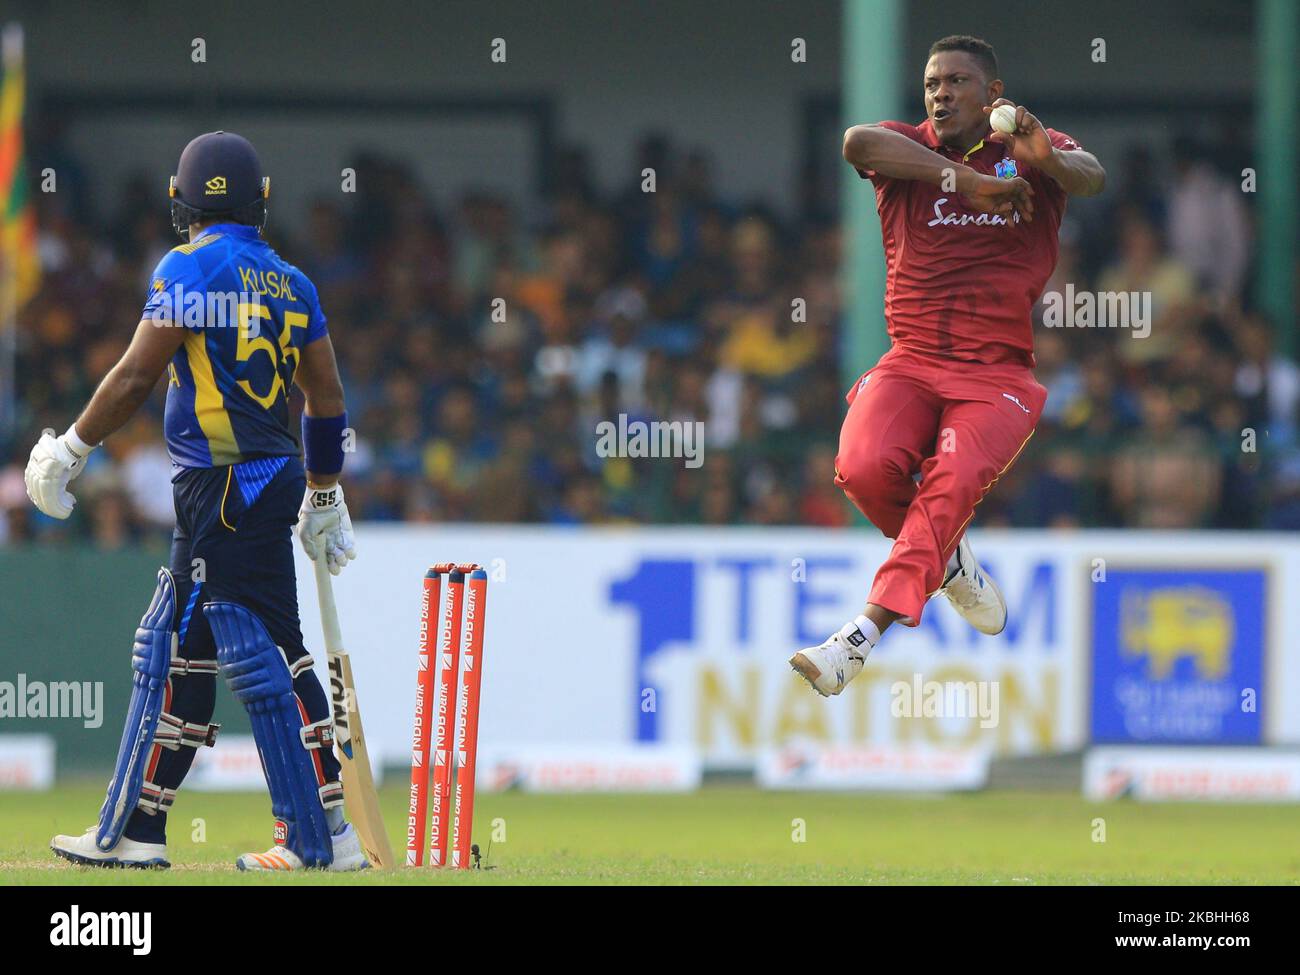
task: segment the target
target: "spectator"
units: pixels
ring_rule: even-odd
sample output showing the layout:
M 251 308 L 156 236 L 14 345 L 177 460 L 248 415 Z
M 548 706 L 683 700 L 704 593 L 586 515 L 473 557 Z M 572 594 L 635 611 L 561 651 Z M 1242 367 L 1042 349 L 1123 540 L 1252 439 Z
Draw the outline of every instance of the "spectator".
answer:
M 681 154 L 666 136 L 652 134 L 636 148 L 634 176 L 613 199 L 600 197 L 582 149 L 564 149 L 555 160 L 553 191 L 526 220 L 514 204 L 489 192 L 469 192 L 446 213 L 403 163 L 371 153 L 354 160 L 358 193 L 309 205 L 302 240 L 284 243 L 320 287 L 344 377 L 356 437 L 345 477 L 356 520 L 845 525 L 856 517 L 833 484 L 835 438 L 844 407 L 838 352 L 843 308 L 838 227 L 806 220 L 785 224 L 758 208 L 738 211 L 719 196 L 706 154 Z M 1269 323 L 1242 314 L 1244 202 L 1203 156 L 1179 147 L 1176 185 L 1165 192 L 1148 151 L 1131 152 L 1111 210 L 1080 211 L 1063 229 L 1059 262 L 1047 287 L 1150 293 L 1154 327 L 1144 340 L 1120 329 L 1038 329 L 1038 377 L 1050 393 L 1038 433 L 978 523 L 1040 526 L 1300 526 L 1300 463 L 1297 452 L 1300 370 L 1274 350 Z M 160 397 L 127 433 L 94 455 L 72 520 L 57 524 L 32 512 L 21 483 L 30 434 L 67 422 L 129 340 L 155 260 L 173 241 L 167 215 L 145 180 L 133 176 L 118 198 L 129 202 L 96 225 L 87 214 L 37 195 L 44 285 L 20 318 L 20 436 L 0 448 L 0 543 L 80 537 L 106 547 L 167 540 L 169 463 L 159 449 Z M 704 465 L 689 469 L 681 459 L 598 457 L 594 424 L 624 412 L 631 419 L 704 422 Z M 1242 451 L 1243 429 L 1256 431 L 1257 453 Z M 655 169 L 655 194 L 642 191 L 643 168 Z M 286 237 L 290 225 L 272 220 L 272 235 Z M 1160 239 L 1167 213 L 1170 248 Z
M 1135 210 L 1128 210 L 1121 218 L 1118 260 L 1102 272 L 1098 280 L 1098 290 L 1102 293 L 1122 293 L 1138 298 L 1149 315 L 1149 335 L 1127 329 L 1117 349 L 1121 360 L 1129 364 L 1144 364 L 1167 359 L 1178 345 L 1197 294 L 1194 278 L 1186 267 L 1166 253 L 1157 228 Z M 1131 322 L 1107 323 L 1110 327 L 1138 324 L 1135 318 Z M 1130 317 L 1134 317 L 1134 306 L 1130 304 Z
M 1148 528 L 1190 528 L 1209 527 L 1219 496 L 1221 477 L 1220 465 L 1205 437 L 1195 429 L 1180 425 L 1176 408 L 1168 391 L 1153 385 L 1142 393 L 1142 425 L 1117 454 L 1113 465 L 1112 482 L 1114 507 L 1125 526 Z
M 1169 195 L 1168 231 L 1171 255 L 1194 275 L 1198 284 L 1215 302 L 1218 309 L 1225 310 L 1240 297 L 1250 259 L 1250 222 L 1239 183 L 1220 176 L 1194 138 L 1183 136 L 1175 140 L 1173 150 L 1175 180 Z

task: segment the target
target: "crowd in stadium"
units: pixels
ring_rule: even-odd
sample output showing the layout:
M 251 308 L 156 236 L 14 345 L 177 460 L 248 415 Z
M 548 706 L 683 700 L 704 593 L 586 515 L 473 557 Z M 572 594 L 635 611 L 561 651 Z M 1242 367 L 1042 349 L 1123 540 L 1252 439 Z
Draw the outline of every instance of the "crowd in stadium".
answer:
M 840 362 L 840 228 L 813 216 L 794 221 L 729 198 L 713 181 L 708 158 L 649 138 L 632 161 L 639 180 L 613 196 L 595 192 L 581 151 L 561 153 L 543 213 L 527 215 L 489 194 L 438 200 L 401 162 L 377 156 L 356 159 L 358 193 L 317 200 L 295 239 L 271 215 L 270 241 L 317 282 L 340 361 L 356 440 L 343 480 L 355 520 L 611 523 L 619 522 L 846 526 L 860 519 L 833 484 L 833 461 L 844 404 Z M 1111 162 L 1107 195 L 1063 224 L 1060 261 L 1048 289 L 1150 292 L 1153 318 L 1149 336 L 1127 330 L 1036 327 L 1039 379 L 1051 393 L 1038 434 L 977 515 L 981 526 L 1300 527 L 1300 453 L 1295 439 L 1300 371 L 1273 351 L 1273 325 L 1249 312 L 1251 215 L 1238 188 L 1193 144 L 1180 140 L 1155 159 L 1139 149 Z M 92 220 L 77 190 L 39 195 L 43 287 L 21 318 L 18 427 L 0 457 L 0 542 L 86 536 L 102 547 L 165 539 L 173 520 L 169 464 L 161 436 L 162 395 L 99 452 L 75 486 L 79 504 L 68 524 L 41 517 L 24 497 L 22 467 L 42 426 L 63 430 L 129 341 L 155 261 L 176 242 L 153 180 L 132 181 L 109 221 Z M 618 417 L 704 422 L 705 463 L 596 456 L 596 423 Z M 657 166 L 656 192 L 643 193 L 638 176 L 646 158 Z

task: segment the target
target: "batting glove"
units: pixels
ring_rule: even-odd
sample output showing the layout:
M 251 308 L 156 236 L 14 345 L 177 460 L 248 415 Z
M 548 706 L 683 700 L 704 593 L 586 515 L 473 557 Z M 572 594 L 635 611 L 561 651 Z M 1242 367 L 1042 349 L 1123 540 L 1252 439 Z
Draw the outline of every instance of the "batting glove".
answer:
M 75 505 L 75 499 L 68 489 L 68 484 L 84 470 L 86 459 L 95 446 L 84 443 L 76 432 L 74 423 L 65 434 L 56 438 L 50 431 L 45 432 L 32 450 L 24 474 L 26 492 L 34 504 L 46 515 L 62 520 L 70 515 Z
M 315 561 L 324 556 L 331 575 L 338 575 L 344 566 L 356 558 L 355 539 L 352 525 L 341 485 L 336 484 L 330 487 L 317 489 L 308 487 L 300 509 L 297 530 L 300 542 L 308 558 Z

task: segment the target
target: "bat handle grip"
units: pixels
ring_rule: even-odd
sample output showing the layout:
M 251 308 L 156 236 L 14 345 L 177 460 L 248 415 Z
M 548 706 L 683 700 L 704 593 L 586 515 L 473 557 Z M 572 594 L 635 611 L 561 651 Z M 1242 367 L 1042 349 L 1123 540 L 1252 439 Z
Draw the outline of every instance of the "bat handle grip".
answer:
M 326 651 L 341 650 L 343 645 L 338 615 L 333 593 L 331 578 L 323 551 L 313 563 L 316 581 L 321 622 Z

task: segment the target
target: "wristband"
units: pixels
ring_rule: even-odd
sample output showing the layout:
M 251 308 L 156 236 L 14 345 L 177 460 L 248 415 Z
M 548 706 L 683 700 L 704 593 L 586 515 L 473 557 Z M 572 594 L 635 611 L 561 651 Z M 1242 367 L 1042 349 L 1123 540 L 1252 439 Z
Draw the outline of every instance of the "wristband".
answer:
M 86 457 L 98 445 L 91 445 L 84 442 L 77 432 L 74 422 L 64 434 L 64 441 L 74 455 L 80 459 Z
M 305 466 L 310 473 L 329 475 L 337 474 L 342 470 L 344 457 L 343 436 L 347 426 L 347 412 L 338 416 L 325 418 L 309 416 L 304 412 L 301 423 Z

